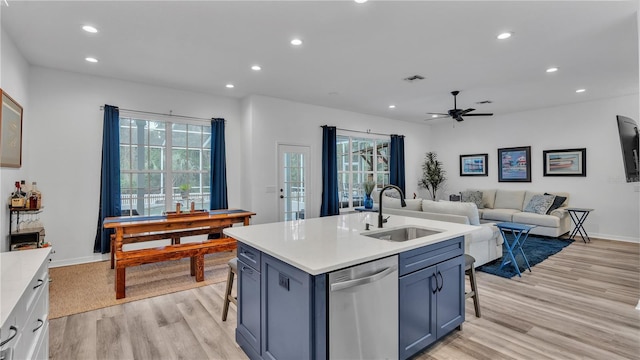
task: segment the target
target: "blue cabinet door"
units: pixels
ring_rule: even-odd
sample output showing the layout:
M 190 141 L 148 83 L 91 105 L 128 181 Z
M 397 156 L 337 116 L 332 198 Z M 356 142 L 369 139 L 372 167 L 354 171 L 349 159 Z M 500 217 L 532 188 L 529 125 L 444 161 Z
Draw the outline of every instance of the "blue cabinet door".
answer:
M 439 338 L 454 330 L 464 322 L 464 298 L 464 256 L 459 256 L 443 262 L 437 265 L 436 272 L 440 289 L 437 293 L 437 337 Z
M 245 352 L 252 355 L 259 355 L 261 347 L 261 306 L 260 302 L 261 298 L 261 273 L 242 261 L 238 259 L 238 296 L 237 300 L 238 304 L 237 332 L 244 339 L 238 339 L 241 346 L 247 344 L 253 349 L 246 349 Z
M 262 359 L 280 360 L 291 359 L 313 359 L 312 332 L 313 327 L 312 294 L 312 279 L 310 275 L 292 266 L 265 254 L 262 254 L 262 323 Z
M 399 278 L 399 359 L 406 359 L 410 357 L 432 343 L 436 340 L 436 297 L 438 285 L 436 279 L 437 274 L 436 270 L 436 266 L 431 266 Z

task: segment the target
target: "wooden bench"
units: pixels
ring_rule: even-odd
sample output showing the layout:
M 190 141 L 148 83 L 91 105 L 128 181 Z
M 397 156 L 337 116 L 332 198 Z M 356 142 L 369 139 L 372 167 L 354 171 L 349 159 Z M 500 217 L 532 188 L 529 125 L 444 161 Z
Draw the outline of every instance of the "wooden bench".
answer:
M 226 227 L 221 227 L 213 230 L 208 228 L 191 230 L 168 232 L 136 234 L 123 236 L 122 244 L 130 244 L 149 241 L 160 240 L 171 240 L 171 245 L 180 244 L 180 239 L 183 237 L 198 235 L 220 234 L 222 237 L 222 230 Z M 115 234 L 110 234 L 110 263 L 111 269 L 114 269 L 116 248 L 115 239 Z
M 176 244 L 153 248 L 127 251 L 120 251 L 115 254 L 115 266 L 116 272 L 115 283 L 116 299 L 120 299 L 125 297 L 125 288 L 126 268 L 150 263 L 174 260 L 190 257 L 191 276 L 195 276 L 197 282 L 204 281 L 204 255 L 217 252 L 234 250 L 237 246 L 236 240 L 229 238 L 223 238 L 221 239 L 214 239 L 196 243 Z

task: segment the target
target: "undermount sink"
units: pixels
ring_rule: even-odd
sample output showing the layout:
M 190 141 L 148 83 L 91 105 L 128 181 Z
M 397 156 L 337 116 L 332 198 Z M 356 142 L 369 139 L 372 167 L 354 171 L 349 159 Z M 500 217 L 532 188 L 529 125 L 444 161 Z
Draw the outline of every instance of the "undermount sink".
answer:
M 412 227 L 405 227 L 387 230 L 368 233 L 362 233 L 362 235 L 382 240 L 395 241 L 400 242 L 414 239 L 436 234 L 443 232 L 442 230 L 429 229 L 411 226 Z

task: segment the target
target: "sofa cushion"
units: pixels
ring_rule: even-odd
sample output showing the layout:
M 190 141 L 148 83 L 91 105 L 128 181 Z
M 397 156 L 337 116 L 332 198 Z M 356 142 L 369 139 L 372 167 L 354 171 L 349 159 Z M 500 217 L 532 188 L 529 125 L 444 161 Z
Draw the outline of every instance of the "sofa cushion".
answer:
M 522 211 L 525 194 L 525 191 L 517 191 L 501 190 L 497 190 L 493 209 L 514 209 Z
M 532 213 L 541 214 L 541 215 L 546 214 L 550 207 L 554 203 L 555 195 L 543 195 L 537 194 L 532 197 L 525 207 L 523 211 Z
M 422 211 L 422 198 L 414 199 L 405 199 L 406 207 L 401 207 L 401 201 L 402 200 L 386 196 L 383 196 L 382 201 L 383 208 L 391 208 L 408 210 L 417 211 Z
M 484 207 L 483 202 L 482 191 L 478 191 L 466 190 L 468 191 L 463 191 L 460 193 L 461 197 L 461 202 L 470 202 L 475 203 L 478 209 L 482 209 Z
M 504 222 L 511 222 L 513 214 L 521 212 L 521 210 L 513 209 L 483 209 L 483 220 L 499 221 Z
M 465 237 L 465 241 L 472 243 L 487 241 L 495 237 L 493 224 L 482 224 L 478 226 L 476 230 L 474 230 Z
M 422 200 L 422 211 L 425 212 L 440 213 L 457 215 L 466 216 L 469 220 L 469 225 L 480 225 L 478 211 L 475 203 L 452 202 L 446 201 L 441 201 L 437 202 L 430 200 Z
M 493 209 L 495 204 L 496 189 L 484 189 L 483 191 L 482 189 L 483 195 L 483 207 Z
M 558 228 L 560 225 L 560 219 L 556 216 L 551 215 L 539 214 L 527 212 L 521 212 L 513 214 L 513 222 L 547 227 Z
M 547 211 L 547 214 L 549 214 L 554 210 L 558 208 L 564 204 L 567 199 L 567 197 L 558 195 L 554 195 L 555 196 L 553 203 Z M 545 195 L 552 195 L 554 194 L 551 194 L 545 193 Z

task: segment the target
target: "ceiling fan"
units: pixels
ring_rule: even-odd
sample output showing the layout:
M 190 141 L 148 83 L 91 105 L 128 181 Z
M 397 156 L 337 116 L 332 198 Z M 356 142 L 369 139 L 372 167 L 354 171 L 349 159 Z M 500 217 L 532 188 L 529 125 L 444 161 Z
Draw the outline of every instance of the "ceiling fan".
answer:
M 464 120 L 461 116 L 492 116 L 494 113 L 469 113 L 476 110 L 472 108 L 464 109 L 466 110 L 458 109 L 457 106 L 456 97 L 459 93 L 459 91 L 452 91 L 451 93 L 454 97 L 454 108 L 449 110 L 446 114 L 444 113 L 426 113 L 433 115 L 438 115 L 434 118 L 450 117 L 454 119 L 459 122 Z M 425 120 L 431 120 L 430 118 Z

